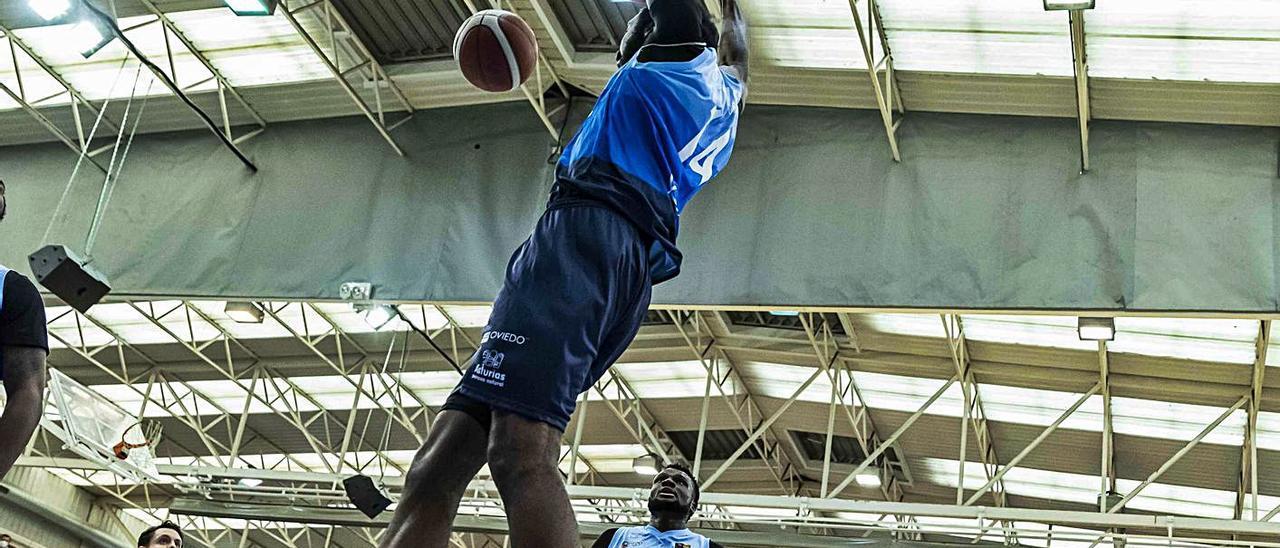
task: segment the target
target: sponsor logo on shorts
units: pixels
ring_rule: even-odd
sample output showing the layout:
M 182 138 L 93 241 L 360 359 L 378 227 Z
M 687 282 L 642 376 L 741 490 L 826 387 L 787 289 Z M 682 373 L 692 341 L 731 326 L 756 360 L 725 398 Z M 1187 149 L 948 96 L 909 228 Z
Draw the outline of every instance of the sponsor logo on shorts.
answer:
M 481 382 L 499 387 L 505 386 L 506 374 L 499 371 L 505 358 L 505 353 L 489 350 L 483 350 L 480 355 L 480 359 L 472 371 L 472 377 Z
M 494 331 L 488 331 L 483 334 L 481 344 L 500 341 L 513 343 L 519 345 L 524 345 L 528 339 L 524 336 L 513 333 L 493 330 Z

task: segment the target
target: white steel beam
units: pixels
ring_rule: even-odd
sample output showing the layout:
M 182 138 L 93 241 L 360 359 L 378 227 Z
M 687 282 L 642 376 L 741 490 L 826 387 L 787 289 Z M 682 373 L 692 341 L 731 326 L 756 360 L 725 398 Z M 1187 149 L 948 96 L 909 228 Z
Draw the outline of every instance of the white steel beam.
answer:
M 896 131 L 902 119 L 894 120 L 893 110 L 896 82 L 892 55 L 887 40 L 884 35 L 876 0 L 868 0 L 869 23 L 872 27 L 870 37 L 859 16 L 858 0 L 849 0 L 855 28 L 859 38 L 859 43 L 878 108 L 880 112 L 894 161 L 901 162 L 901 158 Z M 881 40 L 882 56 L 878 62 L 875 58 L 874 45 L 876 40 Z M 883 66 L 886 76 L 885 82 L 882 86 L 880 73 Z
M 1089 149 L 1089 125 L 1091 118 L 1085 24 L 1084 12 L 1080 10 L 1069 10 L 1071 40 L 1077 103 L 1077 113 L 1081 153 L 1081 173 L 1088 172 L 1090 168 Z
M 356 105 L 398 155 L 405 156 L 402 149 L 391 135 L 390 131 L 413 116 L 414 109 L 397 85 L 387 74 L 329 0 L 320 0 L 304 4 L 299 0 L 281 0 L 281 12 L 351 98 Z M 326 28 L 334 47 L 332 58 L 311 34 L 298 18 L 302 13 L 323 10 L 315 16 Z M 394 97 L 403 107 L 406 113 L 401 120 L 388 124 L 381 99 L 383 86 L 388 88 Z M 375 105 L 370 106 L 348 79 L 352 68 L 359 68 L 358 72 L 371 83 L 375 94 Z M 351 67 L 342 67 L 342 53 L 356 58 Z M 338 40 L 344 40 L 350 48 L 339 48 Z

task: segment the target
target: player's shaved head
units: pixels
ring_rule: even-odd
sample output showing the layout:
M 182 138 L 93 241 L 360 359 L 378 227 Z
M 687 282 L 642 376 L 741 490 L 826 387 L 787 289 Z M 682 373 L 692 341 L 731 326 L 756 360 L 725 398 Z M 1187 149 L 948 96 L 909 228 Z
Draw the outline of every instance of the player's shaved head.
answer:
M 709 47 L 717 47 L 719 40 L 719 34 L 704 0 L 649 0 L 649 8 L 655 24 L 655 28 L 648 41 L 650 43 L 676 43 L 695 42 L 704 43 Z

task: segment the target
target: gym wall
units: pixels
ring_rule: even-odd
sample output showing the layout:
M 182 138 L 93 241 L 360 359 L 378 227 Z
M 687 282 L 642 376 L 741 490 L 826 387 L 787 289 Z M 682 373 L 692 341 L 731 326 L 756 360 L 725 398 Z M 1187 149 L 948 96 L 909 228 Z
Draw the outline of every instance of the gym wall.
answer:
M 1092 125 L 1092 172 L 1080 175 L 1075 120 L 910 113 L 899 132 L 904 162 L 892 163 L 878 112 L 754 105 L 746 111 L 731 166 L 686 210 L 680 239 L 686 258 L 683 276 L 656 289 L 655 303 L 729 306 L 933 307 L 991 309 L 1094 309 L 1118 311 L 1204 311 L 1270 313 L 1280 311 L 1280 210 L 1276 128 L 1094 121 Z M 147 135 L 135 142 L 107 212 L 93 256 L 120 295 L 302 299 L 334 299 L 343 281 L 372 281 L 379 299 L 477 302 L 494 298 L 508 258 L 539 216 L 551 181 L 551 141 L 526 104 L 512 104 L 423 111 L 395 133 L 408 157 L 397 157 L 362 117 L 275 124 L 244 147 L 262 169 L 252 176 L 206 132 Z M 25 254 L 37 248 L 77 157 L 60 144 L 0 148 L 0 176 L 9 183 L 10 217 L 0 227 L 0 263 L 25 270 Z M 49 239 L 81 249 L 103 175 L 84 165 Z M 578 100 L 572 116 L 579 120 L 591 105 Z

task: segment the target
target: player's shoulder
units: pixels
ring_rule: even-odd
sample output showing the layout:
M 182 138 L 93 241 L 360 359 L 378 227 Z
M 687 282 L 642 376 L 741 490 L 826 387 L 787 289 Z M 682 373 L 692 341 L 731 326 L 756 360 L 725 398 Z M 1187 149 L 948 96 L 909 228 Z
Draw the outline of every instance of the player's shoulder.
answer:
M 7 312 L 11 310 L 26 309 L 38 305 L 42 306 L 42 298 L 35 284 L 28 278 L 17 271 L 5 269 L 0 274 L 0 313 Z

